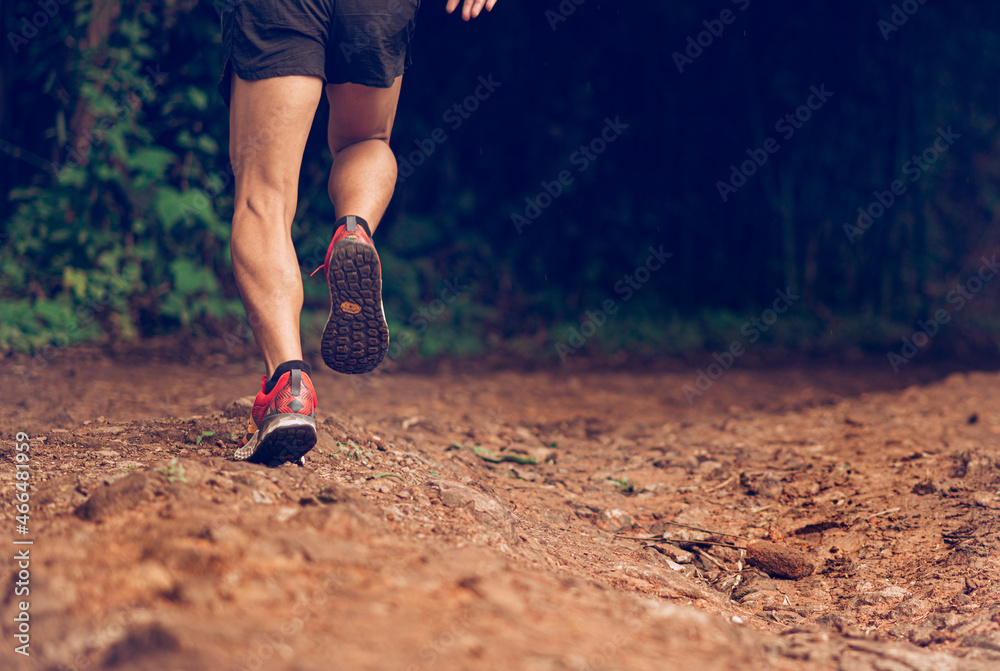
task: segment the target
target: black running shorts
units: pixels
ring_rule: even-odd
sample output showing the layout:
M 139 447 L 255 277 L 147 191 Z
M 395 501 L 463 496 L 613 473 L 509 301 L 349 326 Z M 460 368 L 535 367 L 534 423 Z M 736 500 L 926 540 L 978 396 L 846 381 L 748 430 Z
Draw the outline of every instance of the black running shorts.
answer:
M 410 62 L 409 47 L 419 0 L 224 0 L 221 19 L 224 54 L 223 71 L 219 84 L 219 90 L 228 106 L 232 72 L 247 80 L 293 75 L 310 75 L 322 78 L 325 83 L 353 83 L 388 89 Z

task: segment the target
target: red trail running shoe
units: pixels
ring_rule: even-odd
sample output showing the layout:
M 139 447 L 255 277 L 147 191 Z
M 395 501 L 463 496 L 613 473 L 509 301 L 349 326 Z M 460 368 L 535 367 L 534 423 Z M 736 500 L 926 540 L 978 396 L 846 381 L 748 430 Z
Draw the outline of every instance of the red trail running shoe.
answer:
M 376 368 L 385 357 L 390 341 L 381 298 L 382 285 L 380 259 L 372 242 L 367 222 L 358 216 L 347 216 L 340 218 L 323 266 L 316 270 L 324 269 L 331 297 L 331 311 L 321 342 L 321 354 L 324 361 L 334 371 L 349 374 L 364 374 Z
M 297 462 L 316 444 L 317 434 L 315 418 L 316 396 L 309 374 L 308 364 L 295 361 L 293 367 L 287 363 L 279 366 L 272 377 L 273 385 L 268 383 L 266 376 L 262 378 L 261 389 L 255 400 L 246 433 L 237 446 L 234 458 L 274 466 L 290 461 Z

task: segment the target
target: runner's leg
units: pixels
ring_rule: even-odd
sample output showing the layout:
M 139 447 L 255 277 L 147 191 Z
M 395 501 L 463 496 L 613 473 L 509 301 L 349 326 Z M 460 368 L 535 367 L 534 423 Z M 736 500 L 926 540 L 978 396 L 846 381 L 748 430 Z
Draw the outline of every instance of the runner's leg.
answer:
M 234 74 L 232 78 L 230 118 L 230 156 L 235 176 L 235 195 L 231 245 L 233 267 L 248 319 L 265 360 L 269 377 L 281 362 L 302 359 L 299 326 L 303 297 L 301 274 L 291 235 L 291 228 L 297 202 L 297 189 L 303 152 L 323 88 L 322 78 L 308 76 L 287 76 L 251 81 L 241 79 Z
M 331 109 L 328 130 L 328 142 L 334 158 L 328 188 L 337 216 L 356 215 L 367 221 L 373 232 L 387 207 L 393 193 L 397 174 L 396 159 L 388 145 L 397 107 L 402 76 L 398 76 L 390 88 L 379 88 L 350 83 L 327 85 L 326 90 Z

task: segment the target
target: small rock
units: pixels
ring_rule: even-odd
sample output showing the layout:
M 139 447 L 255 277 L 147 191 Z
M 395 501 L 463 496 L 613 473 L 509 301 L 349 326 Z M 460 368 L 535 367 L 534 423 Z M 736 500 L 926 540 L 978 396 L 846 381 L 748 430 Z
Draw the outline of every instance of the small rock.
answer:
M 805 553 L 781 544 L 757 540 L 753 540 L 747 543 L 746 558 L 748 565 L 758 568 L 773 577 L 797 580 L 813 574 L 814 565 L 810 557 Z
M 130 508 L 147 499 L 152 489 L 150 481 L 146 472 L 134 472 L 109 485 L 100 488 L 85 502 L 75 510 L 75 514 L 83 519 L 91 521 L 99 521 Z
M 235 400 L 223 413 L 226 418 L 245 418 L 249 417 L 255 398 L 254 396 L 247 396 Z
M 178 637 L 158 623 L 150 623 L 133 629 L 110 649 L 104 661 L 104 668 L 111 668 L 122 667 L 144 660 L 150 662 L 162 657 L 166 653 L 177 651 L 181 648 Z
M 632 528 L 634 522 L 631 516 L 625 511 L 618 509 L 604 510 L 601 514 L 602 519 L 606 522 L 609 531 L 614 532 L 620 532 Z
M 514 430 L 516 436 L 522 441 L 528 443 L 538 443 L 538 439 L 530 430 L 525 427 L 518 426 Z
M 706 460 L 698 465 L 697 470 L 702 476 L 711 479 L 715 476 L 722 476 L 714 479 L 723 479 L 725 476 L 725 465 L 719 461 L 711 460 Z
M 797 481 L 785 485 L 784 490 L 785 494 L 794 498 L 803 498 L 812 497 L 820 493 L 820 485 L 815 481 Z
M 971 494 L 972 501 L 983 508 L 994 509 L 998 507 L 998 503 L 997 496 L 992 493 L 984 491 L 976 491 Z
M 925 600 L 917 599 L 907 599 L 896 606 L 893 610 L 889 612 L 889 617 L 896 619 L 902 619 L 911 618 L 923 615 L 929 612 L 932 608 L 931 604 Z
M 857 603 L 867 605 L 874 605 L 888 601 L 902 599 L 909 595 L 909 591 L 897 586 L 889 586 L 880 590 L 864 592 L 857 597 Z
M 679 564 L 689 564 L 693 561 L 694 557 L 692 553 L 670 544 L 666 543 L 658 543 L 655 548 L 662 554 L 666 555 Z
M 112 426 L 96 427 L 90 430 L 90 434 L 110 434 L 115 435 L 124 432 L 126 429 L 126 427 L 122 425 L 110 425 Z
M 530 456 L 534 456 L 538 464 L 547 463 L 556 463 L 558 455 L 558 453 L 556 449 L 548 447 L 540 447 L 527 450 Z
M 864 530 L 861 528 L 851 530 L 846 534 L 835 539 L 832 543 L 831 548 L 831 552 L 835 549 L 845 553 L 851 554 L 857 552 L 865 545 L 866 537 Z
M 907 632 L 907 639 L 916 646 L 925 647 L 930 645 L 936 641 L 938 632 L 932 628 L 928 627 L 914 627 Z
M 777 584 L 771 579 L 756 571 L 746 571 L 744 579 L 732 592 L 731 597 L 734 601 L 744 602 L 753 594 L 764 592 L 777 592 Z
M 524 468 L 519 469 L 515 467 L 511 467 L 510 472 L 517 479 L 528 481 L 534 481 L 538 480 L 540 476 L 536 473 Z
M 813 504 L 817 506 L 829 503 L 835 506 L 842 506 L 847 502 L 848 498 L 846 494 L 842 490 L 834 488 L 821 493 L 812 499 Z
M 755 474 L 740 473 L 740 484 L 746 489 L 747 493 L 753 496 L 761 496 L 769 498 L 779 498 L 783 492 L 783 486 L 781 480 L 771 472 Z
M 666 469 L 671 468 L 682 468 L 690 472 L 696 471 L 700 464 L 696 457 L 692 455 L 682 455 L 676 452 L 668 452 L 663 457 L 658 459 L 653 462 L 653 466 Z
M 519 540 L 513 516 L 508 507 L 486 494 L 461 484 L 444 480 L 431 480 L 425 484 L 435 494 L 442 504 L 448 507 L 463 507 L 469 509 L 480 522 L 499 531 L 511 545 L 517 544 Z

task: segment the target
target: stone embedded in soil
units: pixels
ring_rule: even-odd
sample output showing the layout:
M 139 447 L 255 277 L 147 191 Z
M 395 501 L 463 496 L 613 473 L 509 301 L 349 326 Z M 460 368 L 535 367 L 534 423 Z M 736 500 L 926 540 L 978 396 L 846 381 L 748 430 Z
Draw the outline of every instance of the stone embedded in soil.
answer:
M 680 564 L 691 564 L 694 558 L 693 554 L 674 545 L 666 543 L 657 543 L 656 550 L 669 557 L 674 561 Z
M 255 398 L 254 396 L 247 396 L 235 400 L 226 408 L 223 414 L 228 418 L 245 418 L 249 417 Z
M 180 641 L 175 635 L 158 623 L 153 623 L 132 630 L 120 641 L 111 648 L 104 662 L 105 668 L 113 668 L 136 664 L 141 660 L 150 661 L 163 654 L 180 650 Z
M 760 592 L 777 592 L 777 584 L 773 582 L 770 578 L 756 571 L 744 571 L 744 580 L 732 591 L 731 598 L 736 601 L 743 601 L 753 594 Z
M 632 528 L 634 522 L 631 516 L 625 511 L 618 509 L 604 510 L 601 514 L 602 521 L 607 525 L 607 529 L 612 532 L 618 532 L 627 530 Z
M 768 498 L 777 498 L 781 496 L 784 490 L 780 477 L 768 472 L 754 474 L 746 473 L 740 473 L 740 484 L 751 496 L 760 496 Z
M 880 590 L 873 590 L 864 592 L 856 597 L 854 602 L 857 606 L 868 605 L 875 605 L 890 601 L 899 601 L 910 595 L 908 591 L 898 586 L 891 585 Z
M 556 449 L 549 447 L 540 447 L 527 450 L 529 455 L 535 457 L 537 463 L 556 463 L 558 458 L 558 453 Z
M 985 491 L 976 491 L 972 493 L 970 497 L 974 503 L 984 508 L 993 509 L 1000 507 L 1000 502 L 998 502 L 998 497 L 993 493 Z
M 756 567 L 773 577 L 796 580 L 806 577 L 812 574 L 814 570 L 814 565 L 812 560 L 807 554 L 785 545 L 765 541 L 753 540 L 747 544 L 746 556 L 747 564 Z
M 507 541 L 513 545 L 519 541 L 513 516 L 508 507 L 484 493 L 461 484 L 444 480 L 432 480 L 425 483 L 446 507 L 461 507 L 469 509 L 478 520 L 487 526 L 497 530 Z
M 147 498 L 151 491 L 151 487 L 148 474 L 144 472 L 134 472 L 111 484 L 100 488 L 74 512 L 84 520 L 99 521 L 133 507 Z

